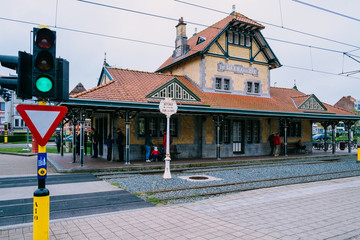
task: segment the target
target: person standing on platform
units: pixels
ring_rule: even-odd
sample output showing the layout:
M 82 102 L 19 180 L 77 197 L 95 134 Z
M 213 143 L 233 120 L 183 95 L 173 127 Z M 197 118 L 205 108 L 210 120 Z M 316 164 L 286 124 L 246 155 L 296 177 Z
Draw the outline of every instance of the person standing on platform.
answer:
M 117 138 L 116 142 L 118 147 L 119 159 L 119 161 L 123 161 L 124 159 L 124 157 L 123 144 L 122 144 L 124 136 L 120 128 L 118 128 L 117 131 Z
M 98 146 L 99 136 L 96 130 L 94 129 L 96 128 L 91 128 L 92 136 L 92 142 L 93 152 L 93 156 L 90 158 L 97 158 L 98 156 Z
M 275 136 L 273 132 L 272 132 L 270 136 L 269 135 L 268 139 L 270 146 L 271 150 L 270 155 L 271 157 L 274 153 L 274 138 Z
M 280 133 L 276 133 L 276 134 L 273 140 L 274 140 L 275 151 L 275 155 L 273 156 L 278 157 L 279 155 L 281 143 L 281 140 L 279 134 Z
M 111 161 L 112 159 L 111 160 L 112 156 L 112 151 L 113 139 L 111 138 L 111 134 L 109 134 L 106 140 L 107 150 L 107 161 Z
M 58 132 L 57 131 L 55 141 L 57 148 L 57 153 L 60 153 L 60 141 L 61 143 L 60 138 L 60 133 Z
M 81 133 L 77 132 L 76 139 L 75 144 L 76 142 L 76 154 L 79 155 L 80 155 L 80 134 Z
M 151 151 L 152 141 L 152 133 L 150 132 L 148 132 L 145 137 L 145 150 L 146 158 L 146 162 L 150 162 L 150 159 L 149 159 Z
M 84 154 L 87 155 L 87 148 L 88 136 L 86 132 L 84 132 Z

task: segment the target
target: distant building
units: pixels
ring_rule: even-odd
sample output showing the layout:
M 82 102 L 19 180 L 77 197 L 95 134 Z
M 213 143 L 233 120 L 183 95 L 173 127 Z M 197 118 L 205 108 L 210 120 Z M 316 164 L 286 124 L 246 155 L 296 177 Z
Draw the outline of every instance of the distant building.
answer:
M 350 112 L 354 112 L 356 99 L 350 96 L 344 96 L 333 106 L 343 108 Z M 357 108 L 359 108 L 360 110 L 360 107 L 357 103 Z
M 4 123 L 7 122 L 8 124 L 9 134 L 14 134 L 27 133 L 27 127 L 24 121 L 18 112 L 16 108 L 17 104 L 34 104 L 34 100 L 25 100 L 17 99 L 16 93 L 10 89 L 11 97 L 10 101 L 4 102 L 5 101 L 1 98 L 0 103 L 1 101 L 1 106 L 0 115 L 1 121 L 0 128 L 1 132 L 3 131 L 4 127 Z
M 360 100 L 357 100 L 354 104 L 354 109 L 358 112 L 360 113 Z
M 85 87 L 81 84 L 83 83 L 78 83 L 75 87 L 69 94 L 70 96 L 75 95 L 82 92 L 86 91 Z

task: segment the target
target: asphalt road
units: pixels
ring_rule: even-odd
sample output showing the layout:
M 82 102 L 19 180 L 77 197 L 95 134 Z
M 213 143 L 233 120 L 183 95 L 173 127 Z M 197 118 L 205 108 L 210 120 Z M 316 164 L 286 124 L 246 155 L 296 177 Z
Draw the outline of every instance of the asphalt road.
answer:
M 112 212 L 153 206 L 134 195 L 97 178 L 91 174 L 55 174 L 53 169 L 49 168 L 46 183 L 46 187 L 50 192 L 50 220 L 57 219 L 65 219 L 78 216 L 82 216 Z M 0 154 L 0 189 L 1 193 L 0 200 L 0 227 L 3 226 L 26 223 L 31 223 L 33 218 L 33 193 L 37 188 L 37 175 L 36 156 L 22 156 Z

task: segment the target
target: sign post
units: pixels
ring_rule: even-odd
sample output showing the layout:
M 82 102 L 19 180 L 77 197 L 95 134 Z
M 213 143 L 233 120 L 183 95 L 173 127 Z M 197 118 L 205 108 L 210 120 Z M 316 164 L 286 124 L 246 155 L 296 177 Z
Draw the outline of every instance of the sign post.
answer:
M 18 105 L 17 110 L 23 119 L 39 145 L 38 148 L 37 167 L 38 189 L 34 191 L 33 208 L 33 239 L 49 239 L 49 212 L 50 208 L 49 197 L 49 192 L 46 188 L 47 166 L 47 159 L 46 144 L 67 112 L 67 108 L 59 106 L 46 106 L 46 102 L 40 102 L 39 105 Z
M 165 169 L 163 177 L 165 179 L 169 179 L 171 178 L 170 165 L 170 159 L 171 161 L 170 154 L 170 116 L 176 113 L 177 111 L 177 105 L 175 101 L 169 98 L 165 98 L 165 100 L 161 100 L 159 106 L 160 112 L 166 115 L 167 121 L 167 129 L 166 136 L 167 134 L 166 141 L 166 150 L 165 165 Z

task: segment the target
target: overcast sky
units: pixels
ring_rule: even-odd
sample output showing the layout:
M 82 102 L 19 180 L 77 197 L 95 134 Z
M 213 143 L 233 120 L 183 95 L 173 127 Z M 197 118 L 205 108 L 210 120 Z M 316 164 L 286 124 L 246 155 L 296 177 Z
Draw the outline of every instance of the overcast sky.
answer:
M 74 0 L 0 0 L 0 55 L 17 55 L 18 51 L 32 52 L 31 30 L 39 24 L 48 25 L 57 33 L 57 56 L 67 59 L 70 63 L 70 90 L 80 82 L 88 89 L 96 86 L 106 53 L 107 62 L 114 67 L 153 72 L 171 55 L 174 48 L 176 19 L 183 17 L 187 25 L 187 37 L 192 37 L 196 27 L 198 32 L 224 18 L 232 11 L 232 4 L 236 7 L 236 11 L 264 25 L 265 29 L 262 32 L 283 67 L 271 71 L 271 86 L 292 88 L 295 80 L 299 90 L 307 94 L 314 94 L 322 101 L 334 105 L 341 97 L 350 95 L 360 100 L 360 73 L 351 75 L 352 78 L 337 75 L 343 72 L 360 70 L 360 63 L 341 53 L 349 52 L 353 58 L 360 62 L 360 22 L 359 18 L 360 0 L 319 0 L 315 1 L 305 0 L 301 1 L 345 15 L 341 16 L 290 0 L 223 0 L 219 1 L 207 0 L 184 0 L 180 1 L 170 0 L 88 0 L 94 2 L 109 5 L 114 7 L 105 7 Z M 11 70 L 0 67 L 0 75 L 15 74 Z M 290 29 L 332 40 L 330 41 L 287 30 Z M 282 42 L 278 40 L 303 44 L 305 47 Z M 183 2 L 189 2 L 206 8 L 189 5 Z M 340 52 L 326 51 L 318 48 L 335 50 Z M 315 71 L 301 70 L 299 68 L 310 69 Z M 215 9 L 219 11 L 210 10 L 205 8 Z

